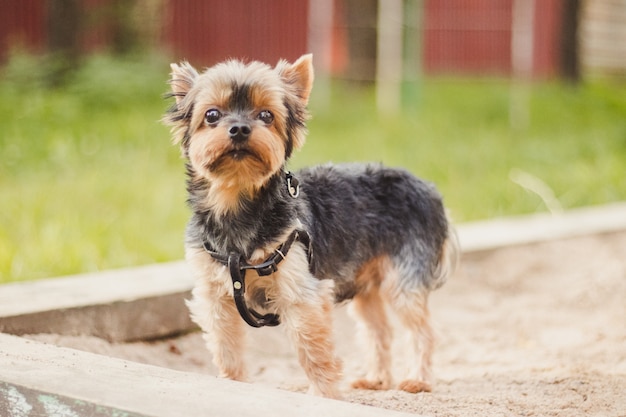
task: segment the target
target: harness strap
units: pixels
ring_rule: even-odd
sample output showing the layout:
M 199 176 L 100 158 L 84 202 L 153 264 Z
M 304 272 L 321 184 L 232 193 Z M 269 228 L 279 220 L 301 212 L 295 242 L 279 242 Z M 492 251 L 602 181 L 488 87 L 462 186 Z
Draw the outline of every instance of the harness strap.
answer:
M 286 256 L 293 243 L 297 241 L 301 242 L 305 247 L 307 254 L 310 267 L 311 266 L 312 256 L 310 236 L 306 231 L 297 229 L 292 232 L 284 243 L 271 255 L 262 263 L 255 265 L 250 265 L 244 260 L 240 254 L 232 252 L 227 256 L 222 255 L 214 251 L 206 239 L 204 240 L 203 245 L 206 251 L 217 261 L 228 267 L 231 277 L 233 288 L 234 300 L 239 313 L 243 320 L 252 327 L 275 326 L 281 323 L 278 315 L 270 313 L 263 315 L 248 307 L 245 301 L 245 275 L 247 270 L 255 270 L 259 276 L 266 276 L 270 275 L 278 270 L 278 265 Z
M 268 314 L 262 315 L 254 310 L 247 307 L 245 300 L 245 274 L 246 270 L 241 267 L 241 256 L 233 252 L 228 257 L 228 266 L 231 276 L 234 293 L 234 299 L 238 312 L 244 321 L 251 326 L 257 328 L 265 326 L 277 326 L 280 322 L 279 316 L 275 314 Z

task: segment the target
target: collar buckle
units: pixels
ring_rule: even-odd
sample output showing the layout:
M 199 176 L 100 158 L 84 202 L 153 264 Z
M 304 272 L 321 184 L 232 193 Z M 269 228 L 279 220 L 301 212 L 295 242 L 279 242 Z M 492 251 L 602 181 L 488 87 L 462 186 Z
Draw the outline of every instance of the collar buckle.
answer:
M 298 197 L 300 193 L 300 188 L 298 179 L 294 177 L 292 173 L 290 171 L 286 171 L 285 173 L 286 177 L 287 187 L 289 194 L 293 199 L 298 198 Z

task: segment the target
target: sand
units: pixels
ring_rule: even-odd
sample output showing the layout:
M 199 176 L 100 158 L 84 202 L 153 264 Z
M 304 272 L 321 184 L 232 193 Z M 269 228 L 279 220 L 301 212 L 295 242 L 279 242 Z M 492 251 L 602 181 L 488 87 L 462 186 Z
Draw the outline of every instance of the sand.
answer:
M 347 315 L 345 306 L 337 308 L 335 319 L 337 349 L 344 362 L 343 395 L 348 401 L 428 416 L 479 416 L 492 415 L 555 416 L 626 416 L 626 232 L 543 243 L 463 256 L 461 267 L 443 288 L 432 294 L 430 304 L 438 339 L 434 360 L 435 383 L 432 393 L 410 394 L 400 391 L 363 391 L 350 389 L 349 383 L 363 374 L 361 353 L 354 337 L 354 325 Z M 111 344 L 97 338 L 50 335 L 28 336 L 34 339 L 120 358 L 181 370 L 215 375 L 215 368 L 198 332 L 170 339 L 126 344 Z M 280 328 L 250 329 L 248 358 L 251 383 L 295 391 L 306 392 L 307 382 L 288 341 Z M 395 381 L 401 380 L 404 360 L 402 353 L 403 335 L 397 330 L 394 348 Z

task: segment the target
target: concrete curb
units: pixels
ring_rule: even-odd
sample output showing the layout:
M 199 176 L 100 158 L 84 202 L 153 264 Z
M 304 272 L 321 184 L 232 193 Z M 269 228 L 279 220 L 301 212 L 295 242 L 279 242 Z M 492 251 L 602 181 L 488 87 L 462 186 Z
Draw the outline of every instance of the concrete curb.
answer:
M 508 246 L 528 244 L 545 241 L 576 237 L 587 235 L 608 233 L 626 230 L 626 202 L 594 207 L 589 207 L 570 210 L 559 214 L 539 214 L 524 216 L 502 218 L 459 225 L 457 229 L 463 252 L 468 253 L 495 249 Z
M 194 328 L 183 300 L 188 298 L 193 282 L 184 262 L 174 262 L 134 268 L 124 269 L 45 280 L 4 285 L 0 286 L 0 332 L 17 335 L 43 333 L 53 333 L 65 335 L 92 335 L 114 342 L 153 339 L 178 333 Z
M 339 417 L 350 416 L 370 417 L 377 416 L 410 416 L 402 413 L 249 384 L 220 379 L 205 375 L 181 372 L 38 343 L 13 336 L 0 334 L 0 370 L 0 414 L 7 417 L 32 415 L 45 416 L 142 416 L 165 417 L 192 416 L 228 416 L 255 417 L 272 415 L 283 416 Z

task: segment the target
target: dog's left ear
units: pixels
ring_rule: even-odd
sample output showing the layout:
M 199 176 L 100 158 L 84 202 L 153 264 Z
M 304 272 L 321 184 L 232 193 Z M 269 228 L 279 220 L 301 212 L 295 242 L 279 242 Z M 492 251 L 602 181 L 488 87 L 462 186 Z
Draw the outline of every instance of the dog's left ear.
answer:
M 282 61 L 276 67 L 285 83 L 293 88 L 293 90 L 298 97 L 305 106 L 307 105 L 313 85 L 314 75 L 312 60 L 312 54 L 307 54 L 302 56 L 292 64 Z

